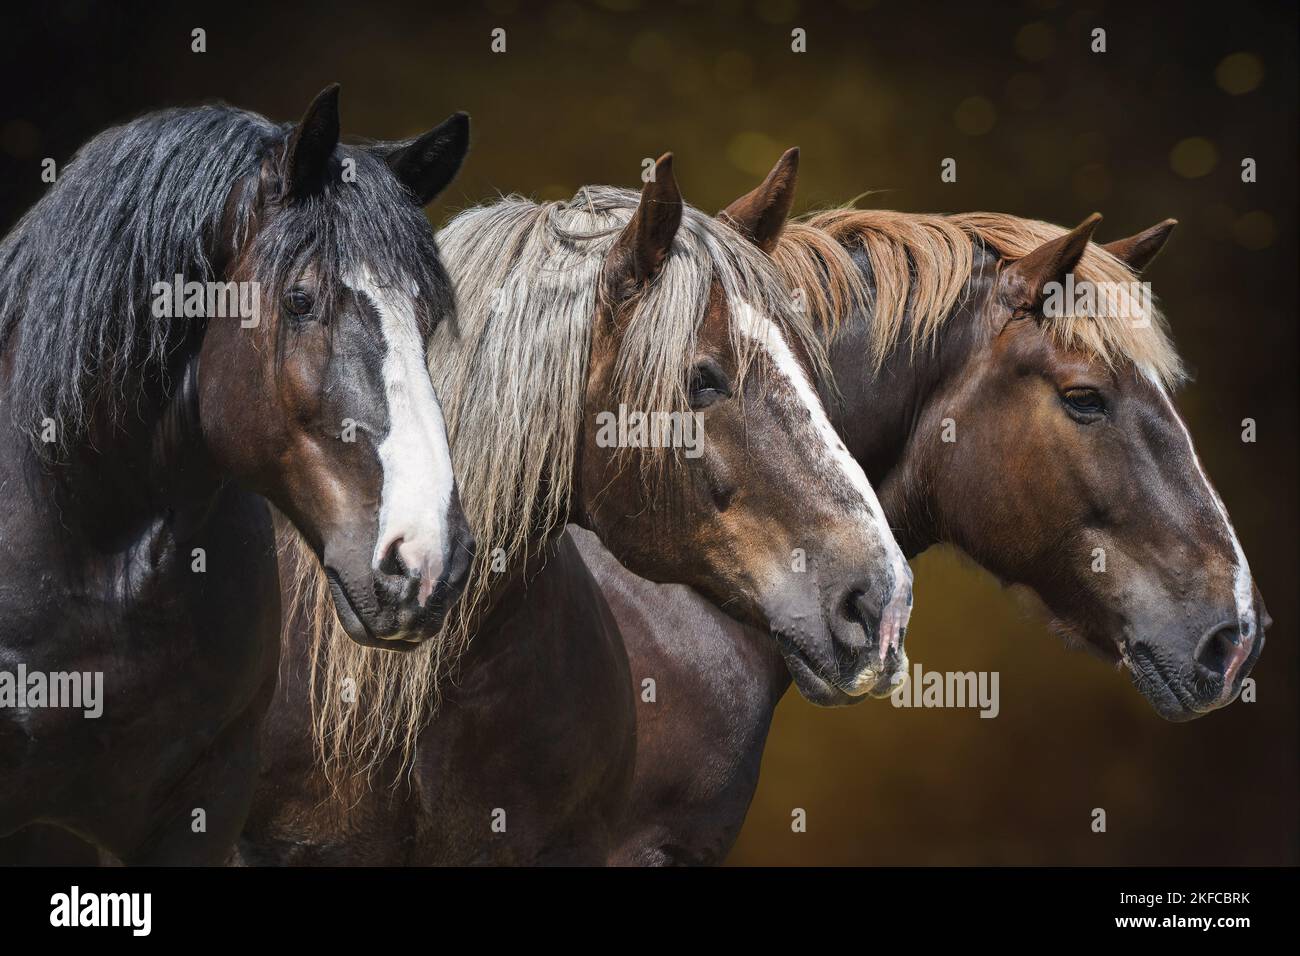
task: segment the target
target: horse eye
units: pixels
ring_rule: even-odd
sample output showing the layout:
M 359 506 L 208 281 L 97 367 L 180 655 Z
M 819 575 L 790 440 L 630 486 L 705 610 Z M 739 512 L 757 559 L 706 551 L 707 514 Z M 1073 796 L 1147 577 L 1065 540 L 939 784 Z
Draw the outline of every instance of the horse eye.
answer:
M 291 314 L 297 316 L 304 316 L 310 314 L 314 305 L 313 297 L 308 293 L 300 289 L 291 289 L 283 297 L 284 308 Z
M 1075 388 L 1064 391 L 1062 399 L 1070 410 L 1078 415 L 1093 419 L 1105 413 L 1106 407 L 1103 399 L 1100 393 L 1094 389 L 1086 388 Z
M 711 360 L 705 360 L 696 364 L 691 373 L 689 392 L 689 401 L 691 408 L 696 410 L 706 407 L 723 398 L 731 396 L 730 385 L 725 374 L 717 364 Z

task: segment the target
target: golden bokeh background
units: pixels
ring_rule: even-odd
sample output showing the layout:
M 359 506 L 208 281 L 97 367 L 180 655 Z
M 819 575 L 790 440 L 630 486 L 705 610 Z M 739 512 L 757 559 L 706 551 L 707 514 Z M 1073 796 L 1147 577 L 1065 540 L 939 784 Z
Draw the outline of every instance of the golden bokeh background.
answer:
M 5 98 L 0 110 L 0 213 L 5 230 L 41 194 L 40 159 L 62 161 L 96 131 L 148 109 L 218 99 L 291 120 L 328 81 L 343 83 L 344 134 L 393 138 L 422 131 L 457 108 L 473 114 L 473 150 L 464 171 L 432 214 L 438 220 L 502 191 L 565 198 L 586 182 L 637 185 L 641 160 L 671 149 L 686 200 L 713 211 L 753 186 L 787 145 L 803 147 L 798 211 L 850 201 L 912 211 L 1000 210 L 1073 225 L 1095 209 L 1107 216 L 1098 235 L 1116 239 L 1172 215 L 1182 223 L 1150 276 L 1196 380 L 1178 397 L 1206 468 L 1224 497 L 1276 623 L 1256 672 L 1259 699 L 1184 725 L 1165 724 L 1112 667 L 1063 647 L 986 574 L 943 548 L 919 558 L 909 652 L 929 670 L 997 670 L 1001 676 L 1001 716 L 983 721 L 974 711 L 893 709 L 887 701 L 822 712 L 791 694 L 779 708 L 758 793 L 731 862 L 736 864 L 1294 864 L 1299 860 L 1297 818 L 1296 12 L 1293 6 L 1239 3 L 1211 15 L 1160 4 L 1034 2 L 964 5 L 793 0 L 489 2 L 479 7 L 375 3 L 116 5 L 58 1 L 5 14 Z M 957 159 L 957 183 L 940 182 L 940 161 Z M 807 810 L 807 833 L 791 833 L 792 809 Z M 1258 442 L 1241 442 L 1241 420 L 1257 420 Z M 194 27 L 206 30 L 207 53 L 189 51 Z M 1094 807 L 1107 809 L 1107 833 L 1091 832 Z M 506 53 L 490 51 L 493 29 L 506 30 Z M 1257 161 L 1257 183 L 1242 182 L 1243 159 Z M 806 30 L 806 53 L 791 52 L 794 29 Z M 1092 52 L 1094 29 L 1106 30 L 1106 53 Z

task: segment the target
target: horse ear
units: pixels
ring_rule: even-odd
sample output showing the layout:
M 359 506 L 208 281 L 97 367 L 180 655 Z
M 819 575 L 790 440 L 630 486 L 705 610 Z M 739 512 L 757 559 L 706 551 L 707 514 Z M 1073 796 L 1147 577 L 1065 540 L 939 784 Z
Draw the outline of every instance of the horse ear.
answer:
M 435 128 L 415 139 L 392 148 L 384 157 L 391 170 L 422 207 L 429 204 L 451 181 L 460 169 L 469 147 L 469 115 L 458 111 Z
M 1048 283 L 1059 282 L 1074 268 L 1084 253 L 1093 232 L 1102 217 L 1094 212 L 1077 227 L 1057 238 L 1044 243 L 1023 257 L 1010 263 L 1002 273 L 1003 289 L 1016 310 L 1035 310 L 1040 306 L 1045 296 L 1044 288 Z
M 1142 273 L 1160 252 L 1177 224 L 1177 220 L 1170 218 L 1131 237 L 1103 244 L 1102 248 L 1119 260 L 1123 261 L 1135 273 Z
M 298 198 L 314 194 L 322 188 L 330 159 L 339 141 L 340 132 L 338 103 L 339 85 L 335 83 L 327 87 L 314 99 L 301 120 L 291 132 L 286 146 L 284 166 L 284 195 Z
M 733 202 L 719 214 L 719 218 L 732 224 L 766 253 L 773 252 L 793 206 L 799 159 L 799 148 L 793 147 L 784 153 L 764 180 L 758 187 Z
M 611 254 L 616 257 L 618 277 L 629 276 L 637 286 L 645 285 L 657 275 L 668 255 L 683 216 L 683 201 L 672 170 L 672 153 L 666 153 L 656 162 L 653 178 L 644 184 L 637 209 L 617 240 Z

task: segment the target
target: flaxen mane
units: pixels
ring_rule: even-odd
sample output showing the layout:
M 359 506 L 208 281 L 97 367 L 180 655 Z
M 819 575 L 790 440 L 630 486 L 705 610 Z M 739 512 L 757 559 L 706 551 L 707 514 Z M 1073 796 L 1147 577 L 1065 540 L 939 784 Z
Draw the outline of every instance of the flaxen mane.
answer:
M 586 187 L 570 201 L 540 204 L 514 196 L 460 213 L 437 237 L 458 294 L 458 334 L 439 329 L 429 341 L 429 369 L 444 409 L 463 505 L 479 547 L 466 592 L 439 635 L 407 655 L 371 650 L 353 644 L 340 629 L 315 558 L 293 545 L 296 576 L 310 619 L 314 735 L 319 757 L 335 783 L 341 772 L 369 772 L 392 754 L 407 768 L 419 732 L 435 710 L 438 686 L 471 638 L 474 616 L 483 609 L 496 571 L 516 568 L 562 527 L 570 508 L 592 336 L 606 256 L 638 205 L 638 193 L 606 187 Z M 664 268 L 633 304 L 615 367 L 615 400 L 635 409 L 686 410 L 689 369 L 713 282 L 727 298 L 733 318 L 732 338 L 742 376 L 758 345 L 740 332 L 734 319 L 746 305 L 765 315 L 812 356 L 822 354 L 808 321 L 791 307 L 786 286 L 769 258 L 727 226 L 688 205 Z M 357 688 L 356 704 L 348 703 L 338 691 L 349 677 Z M 632 454 L 664 456 L 653 448 Z
M 914 348 L 931 345 L 968 290 L 977 247 L 984 247 L 1006 260 L 1018 259 L 1067 231 L 1059 226 L 1004 214 L 976 212 L 952 215 L 909 214 L 892 211 L 838 209 L 820 213 L 788 225 L 773 256 L 793 288 L 798 289 L 812 317 L 833 336 L 844 317 L 861 308 L 872 315 L 870 359 L 876 369 L 900 345 Z M 1128 361 L 1165 387 L 1172 387 L 1182 378 L 1182 365 L 1170 340 L 1163 315 L 1153 303 L 1136 319 L 1104 307 L 1088 315 L 1061 315 L 1045 319 L 1045 326 L 1062 346 L 1084 350 L 1113 367 Z M 1095 244 L 1089 244 L 1074 272 L 1075 281 L 1126 287 L 1138 279 L 1128 266 Z M 860 250 L 870 262 L 870 281 L 855 265 L 848 250 Z

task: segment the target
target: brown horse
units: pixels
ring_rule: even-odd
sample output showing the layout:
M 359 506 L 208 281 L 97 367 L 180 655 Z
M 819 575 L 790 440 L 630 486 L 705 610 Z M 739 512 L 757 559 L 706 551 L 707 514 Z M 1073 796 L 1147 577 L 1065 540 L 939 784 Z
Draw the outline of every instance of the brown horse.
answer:
M 215 862 L 224 859 L 240 830 L 253 793 L 259 723 L 274 690 L 281 611 L 268 499 L 289 516 L 329 573 L 339 613 L 357 641 L 406 648 L 437 631 L 466 574 L 465 533 L 436 397 L 424 372 L 424 342 L 454 302 L 431 229 L 419 207 L 454 176 L 466 148 L 466 120 L 459 115 L 418 141 L 364 150 L 339 146 L 337 87 L 331 87 L 290 127 L 227 106 L 154 113 L 94 138 L 0 245 L 0 482 L 7 499 L 0 523 L 0 836 L 36 822 L 54 823 L 129 863 Z M 2 689 L 24 674 L 16 701 Z
M 815 315 L 830 354 L 832 376 L 820 382 L 839 431 L 878 489 L 896 534 L 910 556 L 940 542 L 957 546 L 1006 583 L 1022 585 L 1042 598 L 1057 634 L 1127 667 L 1137 687 L 1167 720 L 1189 720 L 1232 702 L 1262 649 L 1269 620 L 1222 502 L 1208 481 L 1169 395 L 1182 373 L 1160 315 L 1131 285 L 1164 244 L 1174 221 L 1104 247 L 1090 243 L 1097 215 L 1072 230 L 1001 214 L 927 215 L 837 209 L 790 225 L 771 249 L 790 285 Z M 662 691 L 658 703 L 638 706 L 638 757 L 631 818 L 618 863 L 718 862 L 735 839 L 755 788 L 765 737 L 789 676 L 760 633 L 729 621 L 688 590 L 642 582 L 617 564 L 591 536 L 577 538 L 624 632 L 635 681 L 653 675 Z M 1095 291 L 1092 307 L 1060 311 L 1053 301 L 1068 276 Z M 757 193 L 792 175 L 798 153 L 790 151 Z
M 833 703 L 891 691 L 907 663 L 900 644 L 910 602 L 910 577 L 861 471 L 836 440 L 808 377 L 819 350 L 769 259 L 726 225 L 683 204 L 666 156 L 640 194 L 589 186 L 569 202 L 541 205 L 514 197 L 460 214 L 438 237 L 458 290 L 460 337 L 435 335 L 429 349 L 431 375 L 444 400 L 464 501 L 481 551 L 466 595 L 440 641 L 403 658 L 356 649 L 329 632 L 333 615 L 309 578 L 306 600 L 290 602 L 285 679 L 267 723 L 263 784 L 240 847 L 244 862 L 603 862 L 622 823 L 635 758 L 632 686 L 618 628 L 563 529 L 570 519 L 592 530 L 638 574 L 691 585 L 771 635 L 804 694 Z M 790 193 L 776 190 L 740 217 L 759 236 L 783 223 Z M 694 435 L 652 427 L 636 438 L 627 410 L 684 415 L 675 421 Z M 440 678 L 467 643 L 457 681 L 440 689 Z

